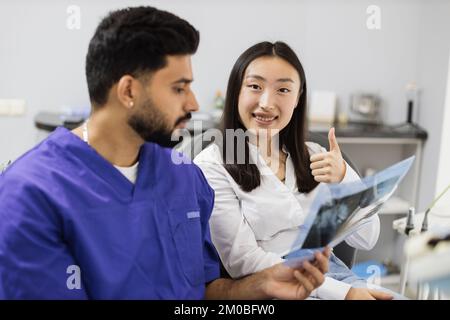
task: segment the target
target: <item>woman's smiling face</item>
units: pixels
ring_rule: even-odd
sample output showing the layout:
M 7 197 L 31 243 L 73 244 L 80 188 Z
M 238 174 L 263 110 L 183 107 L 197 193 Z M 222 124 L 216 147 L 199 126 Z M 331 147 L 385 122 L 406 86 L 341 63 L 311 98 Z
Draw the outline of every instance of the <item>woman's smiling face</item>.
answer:
M 258 132 L 262 129 L 268 130 L 274 134 L 280 131 L 287 126 L 298 103 L 300 90 L 301 86 L 299 74 L 293 66 L 279 57 L 265 56 L 253 60 L 248 66 L 245 72 L 239 96 L 238 105 L 239 116 L 246 129 L 252 129 Z

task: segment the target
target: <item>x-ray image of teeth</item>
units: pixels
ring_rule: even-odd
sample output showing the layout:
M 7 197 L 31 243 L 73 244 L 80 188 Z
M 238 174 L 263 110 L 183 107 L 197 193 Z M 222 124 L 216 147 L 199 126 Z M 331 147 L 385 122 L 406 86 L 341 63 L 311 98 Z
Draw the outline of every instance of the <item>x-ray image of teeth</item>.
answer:
M 415 157 L 410 157 L 387 168 L 372 176 L 366 177 L 359 181 L 343 184 L 321 184 L 304 224 L 300 229 L 298 236 L 292 245 L 290 253 L 286 256 L 287 260 L 306 256 L 304 250 L 321 248 L 326 246 L 335 247 L 347 237 L 370 221 L 369 218 L 378 212 L 383 205 L 393 194 L 413 163 Z

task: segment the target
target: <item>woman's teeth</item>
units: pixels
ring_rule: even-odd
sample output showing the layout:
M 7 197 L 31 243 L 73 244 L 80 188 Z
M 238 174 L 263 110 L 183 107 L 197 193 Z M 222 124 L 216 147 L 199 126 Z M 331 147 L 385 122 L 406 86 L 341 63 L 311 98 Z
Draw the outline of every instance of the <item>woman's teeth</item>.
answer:
M 254 117 L 258 120 L 266 122 L 272 121 L 272 120 L 276 119 L 276 116 L 272 117 L 264 117 L 255 115 Z

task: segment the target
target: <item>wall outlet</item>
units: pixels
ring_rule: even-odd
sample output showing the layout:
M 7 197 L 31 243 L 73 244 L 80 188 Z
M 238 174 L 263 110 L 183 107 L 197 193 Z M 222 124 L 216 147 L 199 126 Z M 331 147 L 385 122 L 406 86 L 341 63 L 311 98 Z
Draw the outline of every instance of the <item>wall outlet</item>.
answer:
M 21 99 L 0 99 L 0 116 L 21 116 L 25 114 L 26 110 L 26 104 L 25 100 Z

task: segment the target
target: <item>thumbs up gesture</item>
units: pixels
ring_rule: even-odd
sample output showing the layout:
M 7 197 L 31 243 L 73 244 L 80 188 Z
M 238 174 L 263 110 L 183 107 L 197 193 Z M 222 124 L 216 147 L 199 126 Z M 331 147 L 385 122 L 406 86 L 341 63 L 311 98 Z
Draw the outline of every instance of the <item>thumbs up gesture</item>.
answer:
M 346 164 L 342 156 L 337 140 L 335 136 L 335 129 L 331 128 L 328 135 L 330 150 L 327 152 L 315 154 L 310 157 L 310 167 L 312 171 L 312 174 L 317 182 L 332 183 L 338 183 L 342 181 L 345 175 L 346 171 Z

